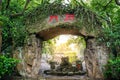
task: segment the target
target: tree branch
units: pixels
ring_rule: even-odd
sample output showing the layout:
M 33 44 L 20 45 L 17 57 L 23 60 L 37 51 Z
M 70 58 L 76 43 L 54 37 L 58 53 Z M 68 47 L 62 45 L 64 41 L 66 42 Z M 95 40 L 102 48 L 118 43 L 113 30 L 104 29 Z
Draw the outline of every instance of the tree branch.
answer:
M 23 10 L 22 12 L 23 14 L 28 5 L 31 0 L 26 0 L 26 2 Z
M 84 4 L 83 0 L 81 0 L 81 2 L 85 7 L 85 2 Z
M 12 0 L 7 0 L 6 10 L 9 6 L 10 4 L 10 2 Z
M 22 16 L 23 15 L 22 11 L 21 13 L 12 14 L 9 16 L 13 17 Z
M 11 17 L 22 16 L 24 13 L 28 5 L 31 0 L 26 0 L 26 2 L 22 12 L 10 15 Z
M 104 11 L 106 9 L 108 5 L 113 1 L 111 0 L 104 6 Z

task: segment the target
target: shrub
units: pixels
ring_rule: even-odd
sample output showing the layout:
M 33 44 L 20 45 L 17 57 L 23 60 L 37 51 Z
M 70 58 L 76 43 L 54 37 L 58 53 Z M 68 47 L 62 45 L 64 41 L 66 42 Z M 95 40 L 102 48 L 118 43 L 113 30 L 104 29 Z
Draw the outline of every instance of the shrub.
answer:
M 0 56 L 0 78 L 2 78 L 6 76 L 10 76 L 14 70 L 15 68 L 15 67 L 19 61 L 15 59 L 11 58 L 8 58 L 4 56 Z
M 106 65 L 106 67 L 105 65 L 106 69 L 104 73 L 105 78 L 109 80 L 120 80 L 120 57 L 118 57 L 114 59 L 110 59 Z

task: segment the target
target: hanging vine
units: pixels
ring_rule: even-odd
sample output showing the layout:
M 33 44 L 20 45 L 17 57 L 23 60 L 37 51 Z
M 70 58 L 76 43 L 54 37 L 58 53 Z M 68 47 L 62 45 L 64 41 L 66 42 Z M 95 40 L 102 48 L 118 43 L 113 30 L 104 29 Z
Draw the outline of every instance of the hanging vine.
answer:
M 87 28 L 89 30 L 91 30 L 91 28 L 95 29 L 97 25 L 100 25 L 100 23 L 97 17 L 93 12 L 89 10 L 85 7 L 84 7 L 76 0 L 70 0 L 72 1 L 68 4 L 63 4 L 62 0 L 57 0 L 59 1 L 55 1 L 51 3 L 50 2 L 42 3 L 36 8 L 28 13 L 27 15 L 26 13 L 26 23 L 27 25 L 31 25 L 37 23 L 39 21 L 41 22 L 46 18 L 51 15 L 63 15 L 67 13 L 72 14 L 76 15 L 75 16 L 78 20 L 79 21 L 75 24 L 80 25 L 78 26 L 74 25 L 79 28 L 81 28 L 81 25 L 83 28 L 83 26 Z

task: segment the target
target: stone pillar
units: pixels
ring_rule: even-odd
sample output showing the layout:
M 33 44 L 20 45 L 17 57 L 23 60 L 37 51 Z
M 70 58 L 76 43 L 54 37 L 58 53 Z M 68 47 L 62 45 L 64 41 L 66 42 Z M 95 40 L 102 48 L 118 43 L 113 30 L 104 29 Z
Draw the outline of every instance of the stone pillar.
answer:
M 104 65 L 107 63 L 108 59 L 108 55 L 109 55 L 107 51 L 107 48 L 103 45 L 97 45 L 96 41 L 93 39 L 89 39 L 87 42 L 87 46 L 85 52 L 84 56 L 85 54 L 85 59 L 88 76 L 92 79 L 90 80 L 97 80 L 98 79 L 103 80 L 104 76 L 103 78 Z
M 22 48 L 18 48 L 18 51 L 17 49 L 15 53 L 17 54 L 14 54 L 14 58 L 15 56 L 16 58 L 21 60 L 20 64 L 17 65 L 17 68 L 19 72 L 22 76 L 36 78 L 39 72 L 40 67 L 41 53 L 41 40 L 35 37 L 37 36 L 35 34 L 31 34 L 33 35 L 30 35 L 27 41 L 27 44 L 21 49 Z

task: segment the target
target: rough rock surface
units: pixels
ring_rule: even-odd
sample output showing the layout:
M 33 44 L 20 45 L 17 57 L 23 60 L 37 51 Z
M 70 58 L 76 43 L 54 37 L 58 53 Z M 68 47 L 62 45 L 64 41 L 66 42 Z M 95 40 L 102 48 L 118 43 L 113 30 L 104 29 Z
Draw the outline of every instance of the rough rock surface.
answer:
M 29 38 L 28 42 L 27 43 L 24 48 L 18 48 L 18 51 L 17 49 L 14 55 L 14 57 L 22 61 L 17 65 L 17 68 L 18 70 L 22 76 L 33 77 L 33 78 L 37 76 L 39 72 L 40 66 L 41 61 L 40 63 L 41 55 L 41 50 L 40 39 L 37 39 L 35 35 L 31 35 Z
M 100 30 L 98 25 L 96 24 L 95 28 L 94 26 L 93 28 L 91 24 L 89 24 L 89 27 L 91 30 L 88 31 L 88 28 L 84 27 L 87 26 L 88 26 L 88 22 L 87 24 L 83 26 L 84 25 L 80 25 L 78 20 L 80 19 L 78 18 L 74 18 L 74 20 L 72 20 L 64 21 L 65 15 L 57 15 L 58 17 L 58 21 L 54 21 L 56 20 L 54 19 L 50 22 L 49 23 L 50 16 L 49 16 L 41 21 L 37 21 L 37 22 L 32 24 L 32 23 L 26 27 L 27 31 L 30 33 L 36 33 L 41 37 L 42 37 L 46 40 L 48 40 L 48 38 L 52 38 L 57 36 L 61 34 L 61 33 L 64 34 L 71 34 L 76 35 L 80 34 L 79 35 L 81 34 L 87 36 L 96 36 L 98 34 L 99 30 Z M 94 27 L 94 32 L 93 30 Z M 54 33 L 56 34 L 51 34 Z
M 108 60 L 108 54 L 106 49 L 104 45 L 98 46 L 100 45 L 97 45 L 96 41 L 93 39 L 91 39 L 87 41 L 87 47 L 84 54 L 85 55 L 86 69 L 87 67 L 88 76 L 94 80 L 98 79 L 102 79 L 103 78 L 103 74 L 104 66 L 107 62 Z

